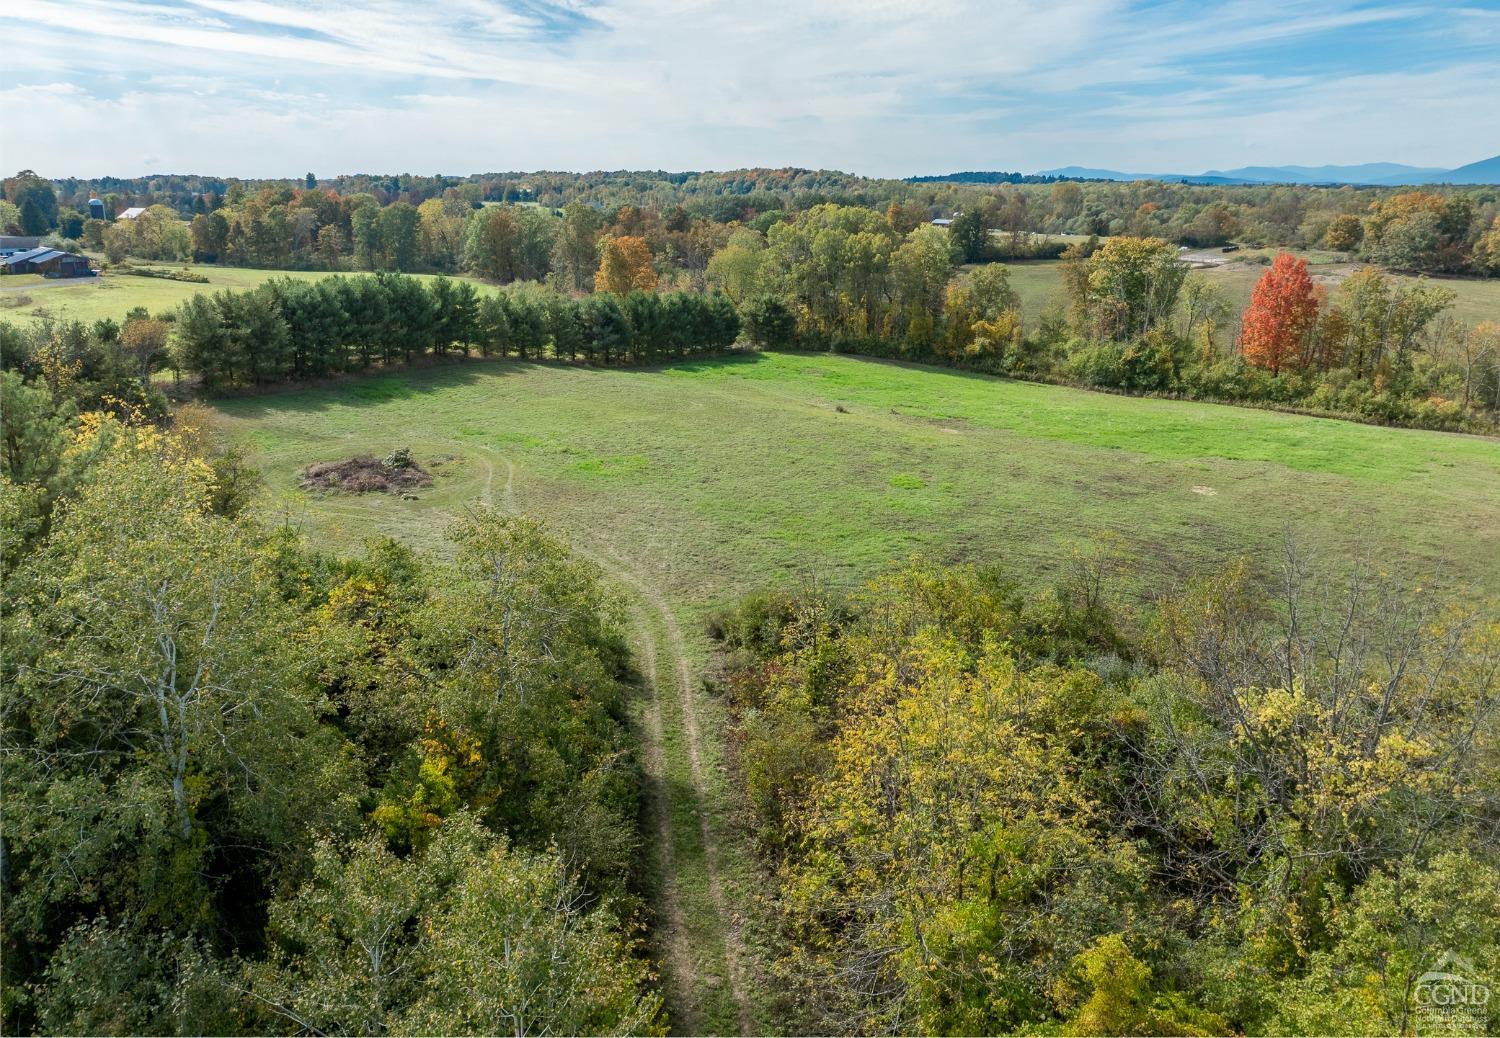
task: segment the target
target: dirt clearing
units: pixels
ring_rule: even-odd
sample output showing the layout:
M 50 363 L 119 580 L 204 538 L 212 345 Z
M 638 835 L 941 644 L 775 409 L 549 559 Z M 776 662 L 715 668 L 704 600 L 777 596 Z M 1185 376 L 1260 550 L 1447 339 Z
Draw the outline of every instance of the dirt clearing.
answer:
M 359 455 L 342 462 L 320 462 L 309 465 L 303 472 L 300 486 L 306 490 L 354 494 L 373 493 L 405 493 L 433 485 L 432 474 L 416 463 L 408 449 L 393 450 L 384 460 L 368 455 Z

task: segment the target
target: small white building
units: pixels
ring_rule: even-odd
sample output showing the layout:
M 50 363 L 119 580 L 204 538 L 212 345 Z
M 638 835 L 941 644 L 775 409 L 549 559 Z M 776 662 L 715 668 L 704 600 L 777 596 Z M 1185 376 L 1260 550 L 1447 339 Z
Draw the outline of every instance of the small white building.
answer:
M 146 213 L 146 207 L 130 207 L 119 213 L 117 219 L 125 220 L 134 219 Z

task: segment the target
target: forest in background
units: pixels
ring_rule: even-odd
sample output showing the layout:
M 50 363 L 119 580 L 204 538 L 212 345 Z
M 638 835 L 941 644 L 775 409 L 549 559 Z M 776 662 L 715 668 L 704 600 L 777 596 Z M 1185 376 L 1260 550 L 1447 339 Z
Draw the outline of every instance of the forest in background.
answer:
M 185 239 L 175 227 L 161 235 L 138 234 L 117 243 L 146 258 L 197 259 L 267 267 L 457 271 L 466 263 L 463 235 L 444 223 L 487 205 L 508 204 L 556 211 L 578 203 L 618 221 L 621 208 L 654 211 L 644 225 L 614 231 L 634 235 L 658 221 L 653 248 L 690 273 L 705 242 L 716 248 L 714 225 L 749 224 L 764 232 L 774 221 L 825 203 L 899 212 L 892 220 L 903 232 L 933 219 L 963 216 L 1014 237 L 1061 234 L 1150 236 L 1189 246 L 1240 244 L 1353 252 L 1392 269 L 1500 274 L 1500 188 L 1488 186 L 1402 188 L 1224 185 L 1025 179 L 1045 182 L 985 184 L 875 180 L 832 171 L 755 169 L 715 173 L 616 172 L 483 174 L 464 177 L 367 175 L 263 181 L 195 176 L 45 180 L 25 170 L 0 185 L 0 199 L 17 208 L 0 207 L 0 228 L 10 233 L 48 233 L 104 249 L 105 220 L 86 231 L 89 198 L 100 197 L 110 221 L 129 207 L 160 208 L 185 223 L 204 217 Z
M 453 348 L 505 355 L 640 361 L 726 347 L 727 313 L 702 326 L 696 346 L 666 340 L 695 334 L 682 308 L 693 294 L 727 297 L 751 347 L 862 353 L 1127 392 L 1173 395 L 1440 429 L 1491 431 L 1500 405 L 1500 320 L 1459 321 L 1449 314 L 1457 294 L 1443 281 L 1391 276 L 1390 272 L 1487 273 L 1500 252 L 1500 197 L 1494 188 L 1376 189 L 1073 182 L 1010 185 L 912 184 L 792 170 L 731 174 L 542 175 L 532 178 L 362 178 L 253 185 L 196 178 L 160 178 L 127 184 L 130 201 L 152 203 L 133 219 L 77 221 L 76 205 L 107 182 L 47 182 L 25 172 L 5 182 L 4 194 L 33 215 L 124 266 L 129 259 L 199 260 L 264 268 L 465 274 L 493 284 L 528 286 L 482 303 L 462 283 L 429 305 L 407 290 L 409 315 L 382 309 L 398 280 L 372 295 L 368 280 L 308 292 L 289 282 L 244 296 L 145 317 L 168 323 L 157 360 L 216 385 L 304 377 L 381 359 Z M 1368 262 L 1335 286 L 1316 280 L 1301 255 L 1278 255 L 1243 311 L 1182 259 L 1182 249 L 1231 241 L 1328 250 Z M 1057 259 L 1066 301 L 1024 319 L 1007 264 Z M 306 336 L 332 360 L 260 363 Z

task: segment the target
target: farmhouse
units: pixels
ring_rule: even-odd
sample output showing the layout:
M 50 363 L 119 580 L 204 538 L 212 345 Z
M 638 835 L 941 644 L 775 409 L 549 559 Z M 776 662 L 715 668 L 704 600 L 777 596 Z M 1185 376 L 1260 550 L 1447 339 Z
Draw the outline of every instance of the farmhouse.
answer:
M 130 207 L 119 213 L 117 219 L 126 220 L 134 219 L 143 215 L 146 211 L 146 207 Z
M 7 274 L 35 273 L 53 277 L 72 277 L 89 276 L 91 272 L 88 257 L 55 249 L 41 247 L 0 257 L 0 272 Z

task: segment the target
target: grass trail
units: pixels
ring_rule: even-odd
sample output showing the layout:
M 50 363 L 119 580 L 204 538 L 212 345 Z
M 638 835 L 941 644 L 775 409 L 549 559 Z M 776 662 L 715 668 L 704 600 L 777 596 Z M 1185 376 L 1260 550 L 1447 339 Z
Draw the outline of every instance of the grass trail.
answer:
M 647 784 L 647 812 L 655 838 L 653 887 L 656 919 L 652 940 L 663 971 L 674 1032 L 686 1034 L 757 1033 L 742 971 L 746 953 L 738 937 L 739 913 L 730 901 L 722 875 L 721 842 L 708 799 L 723 792 L 713 788 L 704 761 L 696 700 L 699 686 L 682 631 L 669 603 L 639 575 L 635 566 L 603 542 L 575 543 L 572 550 L 594 561 L 623 587 L 629 597 L 632 635 L 646 694 L 636 712 Z M 509 459 L 500 458 L 507 472 L 501 507 L 512 515 L 524 513 L 515 486 L 516 467 Z M 494 461 L 486 463 L 482 501 L 493 505 Z M 666 713 L 672 714 L 674 738 L 668 740 Z M 668 663 L 664 680 L 661 659 Z

